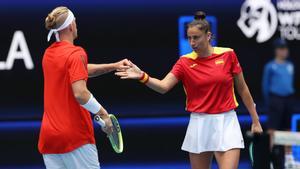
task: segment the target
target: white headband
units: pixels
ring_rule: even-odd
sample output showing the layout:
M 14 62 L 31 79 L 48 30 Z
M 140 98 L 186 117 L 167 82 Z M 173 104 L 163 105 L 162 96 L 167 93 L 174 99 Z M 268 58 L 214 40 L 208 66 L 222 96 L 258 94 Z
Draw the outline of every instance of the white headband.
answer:
M 60 41 L 59 36 L 58 30 L 59 31 L 60 31 L 64 29 L 70 25 L 73 21 L 75 19 L 74 15 L 71 10 L 68 10 L 68 15 L 65 21 L 64 22 L 59 28 L 53 29 L 50 30 L 47 37 L 47 41 L 50 41 L 50 39 L 53 33 L 55 34 L 56 40 L 56 41 Z

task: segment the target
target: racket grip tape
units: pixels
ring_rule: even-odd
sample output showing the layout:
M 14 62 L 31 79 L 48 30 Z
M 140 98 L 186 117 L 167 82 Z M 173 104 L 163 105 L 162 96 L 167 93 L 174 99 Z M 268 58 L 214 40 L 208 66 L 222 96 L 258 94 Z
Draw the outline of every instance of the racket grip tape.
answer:
M 99 115 L 95 115 L 94 118 L 94 119 L 102 128 L 105 127 L 105 121 L 102 119 L 101 118 Z

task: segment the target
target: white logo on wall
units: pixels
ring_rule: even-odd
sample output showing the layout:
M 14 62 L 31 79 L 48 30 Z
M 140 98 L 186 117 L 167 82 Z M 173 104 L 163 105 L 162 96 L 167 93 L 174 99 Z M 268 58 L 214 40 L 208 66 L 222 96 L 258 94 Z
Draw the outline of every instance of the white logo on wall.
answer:
M 276 6 L 277 4 L 277 11 L 271 0 L 246 0 L 241 8 L 241 15 L 237 23 L 237 24 L 247 38 L 251 38 L 257 35 L 255 40 L 259 43 L 268 41 L 274 35 L 277 29 L 279 31 L 282 38 L 290 40 L 300 40 L 300 34 L 299 30 L 300 20 L 300 0 L 278 0 Z
M 23 59 L 26 69 L 30 70 L 34 68 L 34 65 L 31 56 L 29 52 L 29 49 L 26 42 L 25 37 L 22 31 L 16 31 L 13 36 L 13 37 L 8 54 L 7 59 L 6 61 L 0 61 L 0 70 L 11 70 L 13 67 L 14 61 L 17 59 Z

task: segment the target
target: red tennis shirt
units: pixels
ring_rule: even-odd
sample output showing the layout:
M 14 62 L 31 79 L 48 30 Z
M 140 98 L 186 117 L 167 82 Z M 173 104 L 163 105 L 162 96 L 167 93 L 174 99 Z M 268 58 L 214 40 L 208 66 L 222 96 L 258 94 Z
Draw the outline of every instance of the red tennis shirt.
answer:
M 175 76 L 178 80 L 182 81 L 185 90 L 186 96 L 186 110 L 190 112 L 201 113 L 216 114 L 228 111 L 234 109 L 238 106 L 235 95 L 234 90 L 234 81 L 233 79 L 234 75 L 241 73 L 242 71 L 236 55 L 232 49 L 228 48 L 214 47 L 214 51 L 212 55 L 204 58 L 199 58 L 195 52 L 182 56 L 173 67 L 171 71 Z
M 82 48 L 65 41 L 56 42 L 46 49 L 44 54 L 42 63 L 44 76 L 44 111 L 40 133 L 38 147 L 41 154 L 65 153 L 69 152 L 87 143 L 95 144 L 94 133 L 91 116 L 89 112 L 82 107 L 80 105 L 75 98 L 72 89 L 72 83 L 81 80 L 88 80 L 87 63 L 87 54 Z

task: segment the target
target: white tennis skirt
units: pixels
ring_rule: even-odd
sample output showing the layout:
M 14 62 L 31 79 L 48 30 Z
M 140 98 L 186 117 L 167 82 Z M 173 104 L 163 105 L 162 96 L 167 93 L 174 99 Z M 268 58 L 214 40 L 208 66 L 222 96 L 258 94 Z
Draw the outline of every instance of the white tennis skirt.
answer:
M 184 141 L 182 146 L 182 150 L 192 153 L 196 153 L 198 154 L 203 152 L 214 151 L 225 151 L 236 148 L 244 148 L 244 142 L 240 127 L 236 113 L 233 109 L 231 111 L 218 114 L 191 113 L 189 123 Z

